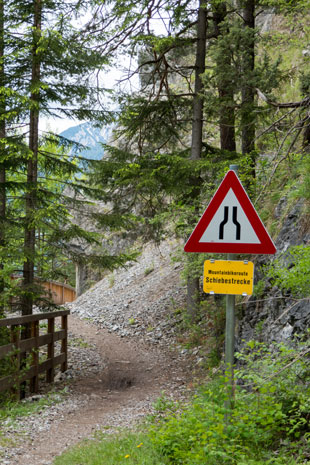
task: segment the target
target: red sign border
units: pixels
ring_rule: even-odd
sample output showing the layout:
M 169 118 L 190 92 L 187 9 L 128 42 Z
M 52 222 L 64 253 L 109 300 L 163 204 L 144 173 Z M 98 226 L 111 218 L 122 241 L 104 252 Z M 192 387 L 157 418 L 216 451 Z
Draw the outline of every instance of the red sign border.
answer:
M 252 203 L 242 185 L 238 177 L 233 170 L 228 171 L 195 228 L 184 247 L 184 252 L 217 253 L 264 254 L 274 254 L 276 249 L 274 244 L 258 215 Z M 261 244 L 210 242 L 199 242 L 203 234 L 212 220 L 224 199 L 229 189 L 233 190 L 243 210 L 254 230 Z

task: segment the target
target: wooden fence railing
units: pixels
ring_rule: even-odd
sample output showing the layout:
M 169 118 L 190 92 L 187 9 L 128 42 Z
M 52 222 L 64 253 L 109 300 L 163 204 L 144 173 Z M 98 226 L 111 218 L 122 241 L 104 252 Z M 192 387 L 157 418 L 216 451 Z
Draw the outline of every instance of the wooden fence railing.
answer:
M 67 302 L 73 302 L 76 298 L 76 292 L 74 288 L 67 284 L 54 281 L 44 281 L 37 278 L 36 277 L 35 282 L 44 288 L 46 292 L 43 291 L 43 297 L 49 298 L 53 303 L 57 305 L 61 305 Z M 12 297 L 10 303 L 12 309 L 18 302 L 17 298 Z M 11 278 L 13 280 L 21 280 L 21 276 L 17 275 L 12 275 Z
M 0 378 L 0 392 L 11 389 L 19 399 L 21 395 L 25 390 L 25 384 L 29 379 L 29 390 L 32 394 L 38 392 L 39 384 L 39 374 L 46 372 L 46 382 L 53 382 L 55 373 L 55 367 L 59 365 L 64 373 L 67 369 L 67 351 L 68 319 L 69 310 L 37 314 L 24 316 L 0 319 L 0 327 L 6 327 L 11 342 L 5 345 L 0 346 L 0 361 L 6 358 L 9 369 L 9 373 L 7 376 Z M 22 339 L 23 329 L 27 326 L 31 328 L 30 337 Z M 43 320 L 47 320 L 47 324 L 43 325 L 46 334 L 40 335 L 40 326 L 39 322 Z M 57 330 L 55 322 L 57 318 L 60 318 L 60 325 L 61 329 Z M 60 342 L 57 352 L 55 348 L 57 340 Z M 44 346 L 47 346 L 45 352 L 39 349 Z
M 49 294 L 50 292 L 53 303 L 58 304 L 56 305 L 61 305 L 67 302 L 71 302 L 75 300 L 76 298 L 76 293 L 75 289 L 68 285 L 63 283 L 61 283 L 54 281 L 44 281 L 43 283 L 42 281 L 42 286 L 46 289 L 48 294 Z

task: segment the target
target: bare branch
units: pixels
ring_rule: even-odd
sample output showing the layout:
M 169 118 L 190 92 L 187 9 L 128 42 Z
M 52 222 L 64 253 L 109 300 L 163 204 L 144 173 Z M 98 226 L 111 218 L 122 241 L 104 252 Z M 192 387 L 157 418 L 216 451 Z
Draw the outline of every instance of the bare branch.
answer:
M 310 106 L 310 97 L 308 96 L 306 97 L 302 100 L 298 102 L 294 102 L 282 103 L 274 102 L 272 101 L 266 96 L 257 88 L 256 90 L 259 98 L 263 100 L 267 103 L 278 108 L 297 108 L 306 107 Z

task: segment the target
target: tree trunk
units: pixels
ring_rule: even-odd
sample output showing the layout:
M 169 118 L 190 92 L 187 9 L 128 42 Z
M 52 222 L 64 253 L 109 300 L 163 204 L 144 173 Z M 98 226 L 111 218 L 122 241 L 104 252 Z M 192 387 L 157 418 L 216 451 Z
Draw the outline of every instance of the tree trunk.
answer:
M 203 82 L 201 76 L 205 70 L 206 40 L 207 15 L 206 12 L 206 4 L 205 0 L 200 0 L 198 13 L 197 34 L 196 59 L 195 64 L 195 91 L 193 103 L 192 139 L 191 150 L 191 160 L 197 160 L 201 158 L 202 140 L 203 118 L 203 98 L 202 100 Z
M 6 130 L 5 119 L 0 119 L 0 249 L 3 249 L 5 246 L 5 234 L 6 202 L 6 190 L 5 186 L 6 178 L 6 171 L 4 162 L 1 162 L 4 158 L 5 145 L 3 141 L 6 135 Z M 3 61 L 4 53 L 4 4 L 3 0 L 0 0 L 0 87 L 3 87 L 5 85 L 4 72 L 5 74 Z M 0 295 L 3 294 L 5 286 L 4 279 L 0 277 Z M 5 110 L 5 101 L 2 101 L 0 105 L 0 114 L 4 116 Z M 0 318 L 4 313 L 4 304 L 0 304 Z M 0 272 L 5 268 L 2 262 L 0 262 Z
M 242 13 L 245 31 L 249 32 L 243 53 L 242 61 L 243 75 L 245 78 L 242 90 L 241 117 L 242 137 L 242 154 L 248 154 L 254 151 L 255 146 L 254 142 L 255 138 L 255 115 L 254 110 L 255 90 L 251 84 L 251 78 L 253 75 L 255 64 L 255 35 L 255 0 L 246 0 L 243 4 L 243 13 Z M 252 162 L 253 174 L 255 174 L 255 157 L 252 153 Z
M 303 135 L 303 149 L 306 153 L 310 153 L 310 117 L 309 117 L 305 125 Z
M 78 297 L 83 294 L 83 293 L 86 289 L 86 283 L 88 275 L 88 271 L 87 266 L 86 264 L 81 262 L 77 262 L 75 266 L 76 270 L 76 284 L 75 288 L 76 292 L 76 296 Z
M 220 105 L 219 110 L 220 145 L 222 150 L 226 150 L 236 152 L 235 126 L 234 92 L 229 74 L 222 72 L 220 72 L 221 77 L 218 81 L 218 90 Z M 219 37 L 222 33 L 220 25 L 224 21 L 227 14 L 227 10 L 226 3 L 223 2 L 216 5 L 214 9 L 213 16 L 214 27 L 216 36 Z M 223 53 L 218 57 L 217 66 L 219 70 L 228 70 L 231 65 L 231 57 L 228 49 L 227 53 Z
M 29 136 L 29 147 L 31 154 L 27 166 L 27 183 L 28 187 L 26 195 L 26 209 L 25 228 L 24 249 L 26 258 L 23 269 L 23 283 L 24 291 L 22 301 L 22 315 L 28 315 L 32 313 L 33 303 L 34 277 L 35 243 L 35 239 L 36 231 L 34 223 L 34 219 L 37 203 L 37 170 L 38 156 L 39 134 L 39 100 L 40 96 L 38 91 L 32 91 L 30 98 L 31 100 Z M 32 55 L 32 69 L 31 84 L 33 89 L 37 85 L 40 79 L 40 58 L 37 53 L 37 47 L 41 34 L 41 21 L 42 7 L 41 0 L 34 0 L 33 44 Z
M 5 187 L 6 177 L 6 171 L 4 166 L 1 162 L 0 167 L 0 250 L 5 248 L 6 242 L 5 228 L 6 224 L 5 225 L 6 211 L 6 191 Z M 1 120 L 0 127 L 0 137 L 1 139 L 5 137 L 5 122 Z M 1 294 L 3 294 L 5 289 L 5 283 L 4 278 L 0 276 L 0 300 L 1 298 Z M 0 317 L 4 314 L 5 308 L 4 303 L 0 301 Z M 4 149 L 2 141 L 0 144 L 0 158 L 2 157 Z M 4 270 L 4 266 L 2 262 L 0 262 L 0 272 Z
M 206 0 L 200 0 L 199 5 L 197 27 L 197 42 L 195 68 L 195 93 L 193 103 L 192 139 L 191 150 L 191 160 L 197 160 L 201 158 L 203 121 L 203 100 L 202 98 L 203 84 L 201 76 L 205 70 L 206 40 L 206 31 L 207 23 L 206 4 Z M 199 282 L 199 278 L 193 278 L 189 276 L 187 279 L 187 312 L 190 319 L 193 323 L 197 318 L 199 306 L 199 293 L 200 289 Z M 200 181 L 198 177 L 194 177 L 193 180 L 193 187 L 192 200 L 194 201 L 198 198 L 200 191 Z M 193 260 L 193 256 L 189 256 L 188 260 Z

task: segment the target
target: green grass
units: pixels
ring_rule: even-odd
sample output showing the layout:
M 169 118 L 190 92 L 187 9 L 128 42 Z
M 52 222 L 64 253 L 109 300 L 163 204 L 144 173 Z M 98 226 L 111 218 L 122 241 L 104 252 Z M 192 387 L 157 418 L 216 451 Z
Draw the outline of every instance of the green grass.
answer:
M 19 444 L 22 433 L 14 432 L 14 438 L 6 436 L 5 428 L 1 427 L 5 420 L 9 426 L 14 425 L 17 419 L 34 415 L 51 406 L 64 400 L 67 393 L 66 387 L 65 389 L 56 393 L 55 392 L 49 393 L 41 397 L 34 401 L 30 399 L 26 399 L 22 401 L 13 400 L 8 397 L 0 403 L 0 448 L 4 448 L 7 449 L 11 447 L 15 447 Z M 3 454 L 0 449 L 0 462 L 1 463 L 1 458 Z
M 50 393 L 41 397 L 37 400 L 33 401 L 30 399 L 26 399 L 22 401 L 8 400 L 5 401 L 0 404 L 0 423 L 8 419 L 13 423 L 17 418 L 32 415 L 49 406 L 62 401 L 64 398 L 66 393 L 66 389 L 57 393 Z
M 5 453 L 2 451 L 1 450 L 2 448 L 7 449 L 15 447 L 17 443 L 17 441 L 7 437 L 0 431 L 0 463 L 2 463 L 1 461 L 1 457 L 3 457 Z
M 223 376 L 201 387 L 189 403 L 185 405 L 177 404 L 163 397 L 154 405 L 156 413 L 149 417 L 143 433 L 123 432 L 117 435 L 98 434 L 94 439 L 85 441 L 79 444 L 55 459 L 54 465 L 114 465 L 119 464 L 142 465 L 303 465 L 310 464 L 310 431 L 309 427 L 310 411 L 310 394 L 308 360 L 309 341 L 305 341 L 294 347 L 278 344 L 268 347 L 261 343 L 250 341 L 246 346 L 244 352 L 236 355 L 247 364 L 241 369 L 236 371 L 236 377 L 251 389 L 246 389 L 236 386 L 234 409 L 230 412 L 224 407 L 227 396 L 227 388 Z
M 20 438 L 19 432 L 14 434 L 14 438 L 10 437 L 7 437 L 4 429 L 2 425 L 4 421 L 8 421 L 9 425 L 13 425 L 18 418 L 25 417 L 35 414 L 50 406 L 62 401 L 64 399 L 66 391 L 64 390 L 57 393 L 50 393 L 42 397 L 35 401 L 28 399 L 22 401 L 18 401 L 6 399 L 0 403 L 0 448 L 8 448 L 16 446 L 19 442 Z M 0 450 L 0 464 L 2 454 Z
M 73 347 L 86 348 L 92 347 L 90 345 L 90 344 L 81 337 L 74 337 L 69 339 L 69 345 Z
M 131 465 L 164 465 L 167 463 L 155 449 L 146 434 L 128 432 L 130 433 L 122 433 L 115 438 L 109 435 L 102 435 L 92 440 L 84 441 L 55 459 L 53 465 L 118 465 L 122 464 Z

